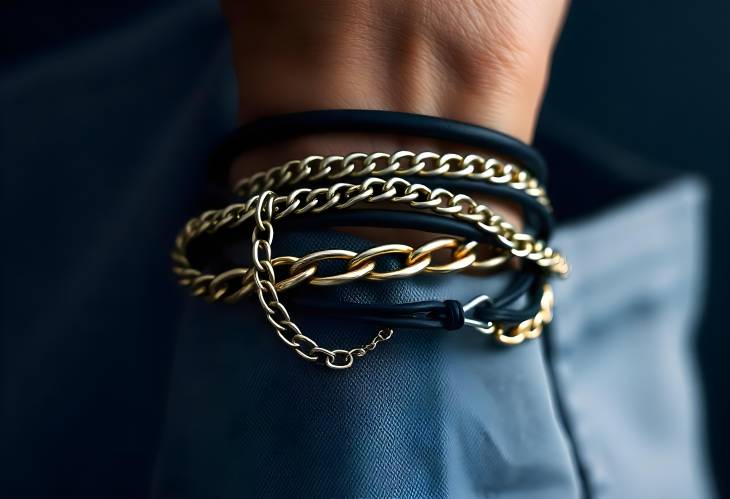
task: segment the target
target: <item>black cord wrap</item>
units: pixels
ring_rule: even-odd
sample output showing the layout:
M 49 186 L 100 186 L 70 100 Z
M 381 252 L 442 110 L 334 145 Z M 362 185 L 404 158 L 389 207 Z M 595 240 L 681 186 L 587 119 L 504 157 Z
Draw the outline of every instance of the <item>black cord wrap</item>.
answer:
M 517 139 L 491 129 L 453 120 L 414 114 L 374 110 L 320 110 L 264 118 L 238 128 L 210 157 L 209 176 L 212 185 L 210 199 L 218 201 L 224 197 L 231 199 L 231 194 L 222 195 L 228 184 L 230 166 L 239 155 L 258 147 L 308 135 L 331 133 L 373 133 L 432 138 L 484 150 L 515 162 L 545 186 L 548 170 L 541 155 L 533 148 Z M 307 311 L 337 317 L 347 317 L 394 327 L 457 330 L 464 326 L 467 315 L 461 302 L 452 299 L 388 305 L 332 302 L 293 296 L 292 306 Z M 296 228 L 309 227 L 361 226 L 410 228 L 437 233 L 452 234 L 470 240 L 482 241 L 486 236 L 471 225 L 451 218 L 428 214 L 377 209 L 373 210 L 344 210 L 297 217 Z M 540 309 L 544 276 L 538 274 L 536 267 L 526 262 L 506 291 L 499 298 L 484 301 L 469 311 L 469 318 L 485 322 L 498 321 L 507 324 L 517 324 L 534 316 Z M 522 207 L 526 223 L 538 239 L 547 241 L 553 229 L 553 217 L 548 208 L 526 193 L 506 186 L 466 179 L 440 178 L 419 178 L 423 184 L 460 190 L 475 191 L 517 202 Z M 525 297 L 526 304 L 516 309 L 516 304 Z
M 375 110 L 358 110 L 341 109 L 302 112 L 263 118 L 240 127 L 212 154 L 209 165 L 209 174 L 212 182 L 220 186 L 227 186 L 230 165 L 240 155 L 255 148 L 308 135 L 328 133 L 380 133 L 437 139 L 486 150 L 506 157 L 517 162 L 545 185 L 547 180 L 547 169 L 544 159 L 535 149 L 515 138 L 491 129 L 454 120 L 410 113 Z
M 446 300 L 443 302 L 445 307 L 444 328 L 451 331 L 460 329 L 464 325 L 465 315 L 461 303 L 455 300 Z
M 293 296 L 291 302 L 291 307 L 299 312 L 308 312 L 346 319 L 355 317 L 359 320 L 384 326 L 394 326 L 417 329 L 435 329 L 458 330 L 464 326 L 466 317 L 463 304 L 456 300 L 426 301 L 396 304 L 369 304 L 346 302 L 335 302 L 298 296 Z M 539 311 L 544 279 L 529 273 L 518 273 L 499 298 L 482 302 L 469 314 L 471 318 L 484 322 L 499 322 L 510 325 L 514 325 L 529 319 Z M 523 298 L 527 302 L 521 306 L 518 304 Z

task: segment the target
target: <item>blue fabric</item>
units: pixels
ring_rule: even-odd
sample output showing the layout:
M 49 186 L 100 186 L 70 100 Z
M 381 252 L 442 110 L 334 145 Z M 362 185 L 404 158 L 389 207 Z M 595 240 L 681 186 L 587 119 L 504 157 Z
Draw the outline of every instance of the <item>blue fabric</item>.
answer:
M 706 467 L 703 442 L 701 404 L 693 358 L 692 337 L 698 323 L 704 273 L 705 209 L 705 186 L 694 179 L 683 179 L 634 199 L 594 217 L 562 228 L 554 243 L 571 255 L 572 274 L 570 279 L 556 283 L 555 321 L 550 332 L 556 377 L 588 484 L 594 496 L 615 498 L 710 497 L 712 490 Z
M 632 181 L 548 142 L 549 160 L 561 172 L 588 172 L 596 198 L 579 203 L 566 174 L 554 176 L 559 212 L 573 214 L 556 237 L 575 266 L 572 278 L 558 285 L 556 322 L 544 339 L 513 348 L 499 348 L 472 331 L 433 333 L 401 330 L 347 372 L 334 372 L 306 364 L 278 341 L 253 302 L 237 306 L 211 305 L 185 296 L 172 279 L 168 254 L 176 230 L 198 209 L 205 157 L 214 143 L 234 126 L 235 99 L 227 36 L 216 4 L 205 1 L 146 8 L 120 25 L 2 68 L 0 75 L 0 155 L 5 228 L 0 401 L 0 482 L 4 497 L 159 497 L 192 498 L 336 496 L 571 498 L 586 490 L 594 497 L 708 497 L 698 425 L 697 390 L 686 348 L 696 311 L 702 264 L 703 186 L 692 181 L 663 184 L 644 194 Z M 504 280 L 455 275 L 320 291 L 351 299 L 387 301 L 458 298 L 498 292 Z M 325 344 L 359 344 L 375 333 L 369 326 L 301 317 L 302 327 Z M 275 252 L 341 243 L 355 248 L 364 242 L 332 233 L 289 234 L 276 240 Z M 601 213 L 586 214 L 604 198 L 610 201 Z M 598 191 L 609 184 L 612 190 L 603 197 Z

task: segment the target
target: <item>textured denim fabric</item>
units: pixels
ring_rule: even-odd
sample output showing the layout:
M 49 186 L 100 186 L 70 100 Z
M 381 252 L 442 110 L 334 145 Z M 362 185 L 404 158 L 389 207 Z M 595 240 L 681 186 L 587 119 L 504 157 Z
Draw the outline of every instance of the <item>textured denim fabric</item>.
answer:
M 190 302 L 183 317 L 160 456 L 156 491 L 161 496 L 191 493 L 193 497 L 237 497 L 243 489 L 262 496 L 288 496 L 294 491 L 303 496 L 391 496 L 436 497 L 497 493 L 514 497 L 574 496 L 575 479 L 570 454 L 553 408 L 541 349 L 537 341 L 518 348 L 499 348 L 488 339 L 468 328 L 455 332 L 397 330 L 392 339 L 358 362 L 349 371 L 335 372 L 303 362 L 274 335 L 255 301 L 235 307 Z M 368 283 L 324 290 L 300 290 L 324 297 L 329 294 L 388 303 L 450 297 L 465 300 L 481 293 L 497 295 L 504 279 L 451 275 L 384 283 Z M 373 325 L 301 317 L 301 327 L 324 344 L 353 346 L 366 342 L 374 333 Z M 287 242 L 304 252 L 310 239 L 291 234 L 276 249 L 287 253 Z M 331 233 L 325 240 L 340 248 L 339 237 Z
M 556 376 L 588 483 L 595 497 L 709 497 L 711 492 L 702 445 L 700 398 L 693 363 L 693 337 L 699 318 L 705 255 L 705 186 L 695 180 L 685 179 L 639 197 L 589 220 L 563 228 L 554 242 L 571 256 L 572 276 L 555 285 L 557 300 L 554 324 L 550 332 Z
M 614 180 L 616 192 L 631 192 L 633 197 L 595 215 L 577 201 L 555 240 L 575 265 L 571 279 L 557 284 L 557 318 L 544 339 L 513 348 L 499 348 L 472 331 L 430 332 L 401 330 L 348 372 L 332 372 L 301 361 L 276 338 L 255 304 L 212 305 L 184 296 L 169 272 L 168 252 L 176 230 L 197 211 L 204 160 L 214 142 L 234 125 L 235 102 L 227 36 L 215 2 L 194 2 L 146 9 L 109 32 L 92 33 L 55 53 L 41 53 L 0 73 L 2 195 L 6 238 L 0 406 L 0 485 L 7 497 L 134 497 L 217 498 L 263 496 L 343 496 L 571 498 L 585 489 L 597 498 L 704 497 L 708 495 L 698 427 L 697 389 L 687 347 L 697 309 L 702 263 L 703 188 L 693 181 L 677 181 L 640 194 L 620 176 L 556 153 L 548 156 L 556 171 L 581 170 L 600 188 L 599 174 Z M 455 275 L 303 292 L 362 300 L 401 301 L 498 293 L 504 280 Z M 373 335 L 373 327 L 301 316 L 302 327 L 325 344 L 358 344 Z M 363 242 L 349 236 L 313 232 L 279 236 L 274 251 L 302 250 L 333 244 L 365 247 Z M 572 186 L 558 177 L 552 188 L 569 204 Z

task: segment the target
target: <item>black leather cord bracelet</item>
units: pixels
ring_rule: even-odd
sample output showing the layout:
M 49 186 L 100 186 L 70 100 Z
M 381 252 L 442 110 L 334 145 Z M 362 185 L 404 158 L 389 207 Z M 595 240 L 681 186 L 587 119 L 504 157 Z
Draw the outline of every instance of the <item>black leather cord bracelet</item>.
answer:
M 457 330 L 472 322 L 477 321 L 483 325 L 492 322 L 500 322 L 507 325 L 517 324 L 533 317 L 540 309 L 543 279 L 531 274 L 519 273 L 500 298 L 478 297 L 470 303 L 462 303 L 456 300 L 437 300 L 396 304 L 370 304 L 322 301 L 299 296 L 293 296 L 291 302 L 292 309 L 300 309 L 321 316 L 354 319 L 380 325 L 387 325 L 417 329 L 436 329 Z M 527 303 L 520 308 L 514 309 L 515 303 L 521 298 L 527 296 Z
M 364 227 L 408 229 L 460 237 L 469 240 L 488 243 L 496 243 L 496 239 L 493 235 L 477 229 L 473 224 L 433 214 L 411 211 L 402 211 L 379 209 L 351 209 L 349 210 L 324 212 L 319 214 L 301 215 L 295 218 L 284 219 L 280 224 L 284 231 L 308 229 L 324 229 L 336 227 Z M 240 230 L 219 232 L 209 235 L 204 241 L 196 240 L 190 243 L 188 250 L 191 263 L 208 262 L 202 267 L 214 272 L 233 266 L 250 264 L 247 258 L 240 262 L 233 262 L 224 255 L 224 249 L 233 244 L 248 242 L 249 224 L 245 224 Z M 532 270 L 533 262 L 525 261 L 523 265 Z
M 461 179 L 440 179 L 423 178 L 418 182 L 431 187 L 441 187 L 458 191 L 473 191 L 514 202 L 520 206 L 526 227 L 537 239 L 547 240 L 551 237 L 554 227 L 554 218 L 551 211 L 531 196 L 506 186 Z M 431 221 L 432 228 L 419 222 L 419 230 L 444 233 L 450 233 L 478 240 L 483 239 L 484 235 L 468 224 L 445 217 L 417 213 L 419 220 L 425 217 Z M 208 191 L 204 205 L 208 207 L 230 205 L 240 200 L 228 191 L 214 187 Z M 329 221 L 324 224 L 345 226 L 349 210 L 323 214 L 316 216 Z M 285 195 L 296 187 L 288 186 L 278 193 Z M 313 217 L 309 216 L 297 219 L 306 223 Z M 389 219 L 383 221 L 389 227 L 393 227 L 393 221 Z M 236 234 L 226 236 L 232 241 L 236 240 Z M 438 227 L 451 227 L 448 231 Z M 343 217 L 342 221 L 336 221 L 337 217 Z M 366 210 L 371 214 L 377 210 Z M 464 234 L 463 230 L 467 230 L 470 235 Z M 311 185 L 317 187 L 318 182 Z M 379 226 L 374 223 L 373 227 Z
M 310 111 L 263 118 L 240 127 L 211 155 L 209 166 L 209 176 L 211 183 L 220 187 L 227 186 L 230 166 L 239 155 L 257 147 L 303 136 L 326 133 L 382 133 L 431 138 L 483 149 L 517 162 L 544 185 L 548 176 L 544 159 L 536 150 L 518 139 L 488 128 L 444 118 L 399 112 L 376 110 L 347 110 Z
M 285 230 L 308 228 L 359 227 L 410 229 L 438 234 L 461 237 L 467 240 L 482 242 L 496 245 L 497 241 L 494 235 L 478 230 L 474 225 L 454 219 L 426 213 L 407 211 L 364 209 L 350 209 L 352 210 L 326 212 L 313 215 L 305 215 L 283 221 L 280 226 Z M 527 260 L 522 264 L 531 270 L 538 270 L 532 267 L 534 262 Z
M 521 141 L 490 129 L 446 119 L 396 112 L 360 110 L 328 110 L 292 114 L 262 119 L 239 128 L 210 158 L 208 195 L 215 200 L 230 199 L 227 188 L 234 159 L 253 148 L 307 135 L 330 133 L 364 133 L 427 137 L 476 149 L 465 154 L 459 151 L 445 154 L 427 151 L 370 152 L 328 156 L 312 155 L 277 165 L 238 180 L 231 190 L 236 197 L 227 207 L 205 210 L 200 216 L 191 218 L 177 235 L 171 256 L 179 283 L 206 300 L 234 303 L 255 292 L 267 319 L 282 341 L 304 359 L 335 369 L 347 369 L 393 335 L 393 327 L 455 330 L 467 325 L 505 345 L 515 345 L 538 338 L 552 319 L 554 294 L 546 279 L 549 274 L 567 275 L 569 268 L 564 256 L 547 244 L 553 224 L 549 199 L 545 190 L 546 167 L 539 153 Z M 476 268 L 487 272 L 507 265 L 513 258 L 523 262 L 515 280 L 497 300 L 482 294 L 464 303 L 452 299 L 399 304 L 335 303 L 311 299 L 312 293 L 292 293 L 293 303 L 311 314 L 337 316 L 377 323 L 382 327 L 369 342 L 350 349 L 324 347 L 297 327 L 278 294 L 305 283 L 315 286 L 348 285 L 362 279 L 383 281 L 413 277 L 421 273 L 450 273 Z M 400 243 L 382 244 L 359 252 L 334 247 L 299 256 L 274 254 L 275 227 L 295 237 L 298 230 L 324 225 L 331 227 L 363 226 L 414 229 L 443 235 L 414 247 Z M 250 263 L 208 271 L 215 263 L 237 258 L 215 245 L 196 250 L 199 238 L 227 232 L 222 241 L 240 237 L 236 229 L 245 224 L 252 224 Z M 474 191 L 506 199 L 521 205 L 527 230 L 520 229 L 473 195 Z M 197 255 L 213 257 L 202 267 L 191 262 Z M 494 251 L 484 251 L 483 242 L 495 245 Z M 495 155 L 487 158 L 478 154 L 480 150 Z M 306 246 L 317 246 L 316 241 L 308 241 Z M 298 239 L 288 241 L 300 247 Z M 396 209 L 382 210 L 386 204 Z

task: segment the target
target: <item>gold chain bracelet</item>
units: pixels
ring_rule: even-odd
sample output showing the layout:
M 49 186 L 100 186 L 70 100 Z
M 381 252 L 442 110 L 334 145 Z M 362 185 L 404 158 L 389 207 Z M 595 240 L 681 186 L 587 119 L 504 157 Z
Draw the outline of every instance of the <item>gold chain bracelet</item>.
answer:
M 513 164 L 506 164 L 495 158 L 488 158 L 475 154 L 464 156 L 451 153 L 442 155 L 432 152 L 415 153 L 408 151 L 399 151 L 392 154 L 379 152 L 369 154 L 361 153 L 352 153 L 345 156 L 309 156 L 301 160 L 294 160 L 242 179 L 234 186 L 234 193 L 246 199 L 267 190 L 277 191 L 284 186 L 292 186 L 305 182 L 314 182 L 324 180 L 339 181 L 344 178 L 389 177 L 393 176 L 404 177 L 414 176 L 427 177 L 462 178 L 482 181 L 511 188 L 525 193 L 550 210 L 551 205 L 544 189 L 530 173 Z
M 276 289 L 280 292 L 304 283 L 317 286 L 327 286 L 344 284 L 358 279 L 383 280 L 406 278 L 422 272 L 437 273 L 451 273 L 471 268 L 492 270 L 498 268 L 510 259 L 511 255 L 503 249 L 489 258 L 478 259 L 477 250 L 480 245 L 473 241 L 465 243 L 455 238 L 438 238 L 415 248 L 402 244 L 389 244 L 377 246 L 359 253 L 347 250 L 338 249 L 317 251 L 300 257 L 292 256 L 280 256 L 272 259 L 272 267 L 289 267 L 289 276 L 277 282 Z M 192 288 L 194 296 L 200 296 L 210 301 L 222 301 L 226 303 L 234 303 L 249 294 L 254 288 L 252 268 L 244 267 L 232 268 L 217 275 L 204 273 L 191 267 L 186 258 L 177 259 L 173 271 L 179 278 L 179 284 Z M 376 271 L 377 261 L 382 257 L 395 254 L 403 256 L 404 263 L 401 267 L 385 272 Z M 334 260 L 346 262 L 346 272 L 324 276 L 318 274 L 319 264 Z M 445 250 L 451 251 L 450 259 L 447 263 L 433 264 L 434 254 Z
M 412 184 L 403 178 L 395 177 L 388 180 L 370 177 L 359 184 L 338 183 L 326 188 L 298 188 L 288 195 L 277 198 L 289 202 L 286 211 L 276 215 L 277 219 L 292 213 L 301 214 L 310 212 L 317 213 L 334 208 L 345 209 L 361 199 L 370 202 L 386 201 L 405 204 L 412 208 L 426 209 L 439 214 L 451 215 L 455 218 L 476 224 L 479 229 L 495 236 L 499 243 L 510 255 L 533 261 L 539 266 L 553 273 L 563 276 L 567 275 L 568 269 L 567 263 L 562 255 L 531 235 L 518 232 L 515 227 L 484 205 L 479 204 L 472 198 L 463 194 L 455 195 L 444 189 L 432 189 L 420 184 Z M 187 256 L 187 247 L 192 240 L 205 234 L 213 233 L 223 228 L 234 228 L 248 220 L 254 215 L 258 196 L 253 196 L 246 203 L 234 204 L 220 210 L 211 210 L 189 221 L 176 239 L 172 257 L 176 265 L 175 272 L 182 277 L 181 284 L 193 287 L 195 293 L 215 300 L 221 288 L 216 287 L 212 292 L 205 287 L 219 276 L 205 274 L 192 266 Z M 245 275 L 244 269 L 232 269 L 230 273 L 217 280 L 216 284 Z
M 265 313 L 267 319 L 281 340 L 303 358 L 311 362 L 323 361 L 326 366 L 335 369 L 345 369 L 352 366 L 355 357 L 363 357 L 380 342 L 389 339 L 393 333 L 392 329 L 386 328 L 379 331 L 369 344 L 351 349 L 329 349 L 321 347 L 311 338 L 303 334 L 291 317 L 283 303 L 279 299 L 276 287 L 277 282 L 274 269 L 272 254 L 272 248 L 274 233 L 272 221 L 296 212 L 290 209 L 293 204 L 292 200 L 285 197 L 278 197 L 271 191 L 267 191 L 256 197 L 256 204 L 254 213 L 255 223 L 252 236 L 253 279 L 259 302 Z M 551 289 L 546 285 L 540 304 L 541 308 L 534 318 L 525 321 L 508 331 L 501 325 L 494 325 L 494 332 L 498 340 L 505 344 L 514 345 L 539 336 L 543 328 L 552 318 L 553 295 Z M 344 201 L 350 205 L 371 200 L 374 194 L 368 187 L 368 196 L 356 195 Z
M 352 154 L 345 156 L 312 156 L 261 172 L 239 182 L 233 190 L 248 200 L 217 210 L 210 210 L 189 221 L 176 239 L 172 256 L 180 283 L 193 289 L 193 294 L 214 301 L 235 302 L 255 290 L 267 318 L 280 338 L 298 354 L 309 361 L 319 361 L 332 368 L 346 368 L 352 365 L 355 357 L 362 357 L 393 335 L 392 329 L 384 328 L 366 345 L 348 350 L 322 348 L 312 339 L 302 334 L 279 299 L 278 293 L 301 283 L 323 286 L 346 283 L 360 278 L 377 280 L 407 277 L 423 272 L 455 272 L 469 267 L 494 268 L 515 257 L 531 261 L 548 272 L 563 276 L 567 275 L 568 265 L 562 255 L 529 234 L 518 232 L 514 226 L 469 196 L 410 182 L 402 177 L 411 176 L 457 178 L 480 180 L 522 191 L 550 210 L 550 203 L 544 190 L 536 179 L 519 167 L 476 155 L 461 156 L 454 154 L 418 153 L 401 151 L 396 153 Z M 498 253 L 485 260 L 476 260 L 477 242 L 448 238 L 436 239 L 416 248 L 400 244 L 381 245 L 359 253 L 346 250 L 323 250 L 299 257 L 287 256 L 272 257 L 273 227 L 272 222 L 293 214 L 318 213 L 332 209 L 345 209 L 359 203 L 375 203 L 384 201 L 403 204 L 474 224 L 479 229 L 496 237 Z M 252 257 L 254 266 L 230 269 L 218 275 L 204 273 L 192 266 L 187 257 L 188 244 L 196 238 L 225 229 L 232 229 L 253 218 L 254 224 Z M 540 310 L 535 316 L 512 327 L 491 323 L 475 329 L 494 336 L 498 342 L 511 345 L 538 337 L 552 317 L 553 295 L 550 286 L 545 284 L 540 302 Z M 390 254 L 403 255 L 405 263 L 402 267 L 385 272 L 376 271 L 377 259 Z M 328 260 L 342 260 L 346 265 L 346 272 L 325 276 L 318 274 L 318 264 Z M 438 266 L 432 262 L 433 253 L 450 249 L 451 260 Z M 274 268 L 288 265 L 289 276 L 277 281 Z M 324 180 L 337 182 L 327 187 L 294 187 Z M 293 189 L 287 196 L 277 196 L 272 190 L 287 186 Z M 357 179 L 360 183 L 338 182 L 347 177 Z
M 554 304 L 554 296 L 552 288 L 549 284 L 543 284 L 543 293 L 540 302 L 540 309 L 534 317 L 526 320 L 509 330 L 502 325 L 494 325 L 494 334 L 496 338 L 500 343 L 508 345 L 517 345 L 528 339 L 536 339 L 542 334 L 543 328 L 552 321 L 552 312 Z

